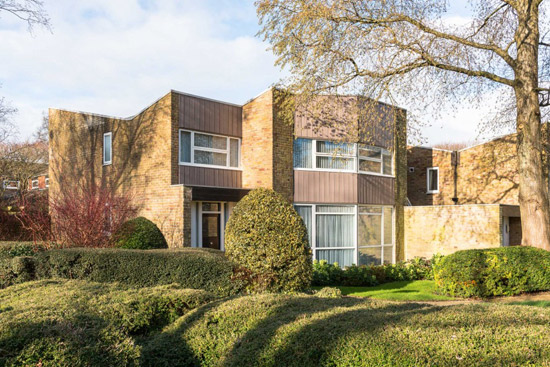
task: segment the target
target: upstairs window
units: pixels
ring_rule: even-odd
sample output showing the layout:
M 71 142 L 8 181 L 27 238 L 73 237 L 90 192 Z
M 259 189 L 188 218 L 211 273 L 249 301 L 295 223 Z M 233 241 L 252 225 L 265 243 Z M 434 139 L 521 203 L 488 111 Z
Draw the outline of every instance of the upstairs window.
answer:
M 20 185 L 19 181 L 11 180 L 7 180 L 3 181 L 3 188 L 6 190 L 18 190 L 20 186 L 18 185 Z
M 389 151 L 381 148 L 362 144 L 340 143 L 325 141 L 299 138 L 294 141 L 294 168 L 302 169 L 325 170 L 331 170 L 347 172 L 354 172 L 385 175 L 389 176 L 393 175 L 393 156 Z
M 34 190 L 39 189 L 39 180 L 37 179 L 31 181 L 31 189 Z
M 112 134 L 110 131 L 109 133 L 105 133 L 103 136 L 103 164 L 106 165 L 110 165 L 112 162 Z
M 427 193 L 430 194 L 438 193 L 439 191 L 439 168 L 437 167 L 427 168 Z
M 179 162 L 184 165 L 207 166 L 226 168 L 232 168 L 237 169 L 240 165 L 240 139 L 223 136 L 202 133 L 184 130 L 180 130 L 179 135 Z

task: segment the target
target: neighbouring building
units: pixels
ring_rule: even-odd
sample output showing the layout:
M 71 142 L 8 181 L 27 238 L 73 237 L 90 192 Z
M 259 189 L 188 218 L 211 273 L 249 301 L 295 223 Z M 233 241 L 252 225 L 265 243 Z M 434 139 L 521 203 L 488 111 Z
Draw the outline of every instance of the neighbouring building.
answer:
M 50 195 L 55 198 L 60 193 L 96 185 L 129 194 L 141 215 L 155 222 L 164 234 L 171 247 L 193 246 L 224 250 L 224 228 L 235 204 L 252 189 L 261 187 L 273 189 L 282 194 L 293 204 L 308 228 L 314 258 L 337 262 L 341 265 L 390 263 L 405 258 L 404 210 L 407 192 L 406 112 L 402 109 L 354 96 L 342 97 L 328 96 L 318 97 L 330 105 L 330 124 L 303 111 L 295 111 L 290 119 L 283 112 L 282 93 L 273 87 L 243 105 L 227 103 L 175 91 L 170 92 L 135 116 L 128 118 L 118 118 L 89 113 L 50 109 Z M 366 105 L 377 113 L 363 114 Z M 352 118 L 338 119 L 347 114 Z
M 480 144 L 455 151 L 423 147 L 408 147 L 408 196 L 411 206 L 406 208 L 405 223 L 406 231 L 406 258 L 417 256 L 428 257 L 435 253 L 448 254 L 460 249 L 485 248 L 514 245 L 521 245 L 522 236 L 518 194 L 519 182 L 517 152 L 517 134 L 511 134 Z M 547 143 L 542 152 L 545 169 L 545 177 L 548 177 Z M 544 124 L 543 135 L 547 136 L 548 124 Z

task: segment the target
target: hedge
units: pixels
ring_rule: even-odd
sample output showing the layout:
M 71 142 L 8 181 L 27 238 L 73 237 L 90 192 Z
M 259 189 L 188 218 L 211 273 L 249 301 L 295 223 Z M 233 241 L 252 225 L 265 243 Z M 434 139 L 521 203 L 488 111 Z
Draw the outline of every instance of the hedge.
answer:
M 465 250 L 446 256 L 435 266 L 434 275 L 437 292 L 459 297 L 484 297 L 517 295 L 521 293 L 550 290 L 550 252 L 541 249 L 530 247 L 503 247 L 494 249 L 480 250 Z
M 432 259 L 428 260 L 421 258 L 415 258 L 409 261 L 383 265 L 369 266 L 358 266 L 354 265 L 342 268 L 337 263 L 331 264 L 324 260 L 313 262 L 313 286 L 373 286 L 389 282 L 433 279 L 433 264 L 438 262 L 442 257 L 436 254 Z
M 4 288 L 13 284 L 29 281 L 35 278 L 35 262 L 34 257 L 38 251 L 42 251 L 42 248 L 30 242 L 4 242 L 0 244 L 0 288 Z
M 200 289 L 206 290 L 223 296 L 237 293 L 240 289 L 239 283 L 232 281 L 234 265 L 224 257 L 223 253 L 215 250 L 201 249 L 156 250 L 96 249 L 73 248 L 47 251 L 38 254 L 36 258 L 37 267 L 36 274 L 38 279 L 51 278 L 83 279 L 98 282 L 119 282 L 130 286 L 145 287 L 176 283 L 185 288 Z

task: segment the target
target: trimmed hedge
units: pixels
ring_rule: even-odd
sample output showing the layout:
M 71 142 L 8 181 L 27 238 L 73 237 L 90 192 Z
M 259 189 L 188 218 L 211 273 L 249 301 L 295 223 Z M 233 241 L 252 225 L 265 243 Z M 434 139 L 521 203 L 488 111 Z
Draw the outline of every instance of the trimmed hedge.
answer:
M 392 264 L 372 266 L 358 266 L 354 265 L 346 267 L 342 269 L 337 263 L 331 265 L 324 260 L 313 262 L 313 278 L 312 285 L 317 286 L 373 286 L 389 282 L 433 279 L 433 264 L 438 262 L 441 256 L 436 255 L 430 261 L 422 258 L 416 258 L 409 261 Z
M 222 252 L 214 250 L 202 249 L 154 250 L 98 249 L 73 248 L 67 249 L 53 250 L 39 253 L 36 259 L 37 266 L 36 273 L 38 279 L 51 278 L 81 279 L 98 282 L 119 282 L 126 285 L 140 287 L 146 287 L 176 283 L 185 288 L 202 289 L 224 296 L 240 292 L 240 283 L 232 281 L 234 265 L 226 259 Z
M 494 249 L 480 250 L 463 250 L 447 256 L 435 266 L 434 275 L 438 292 L 459 297 L 484 297 L 517 295 L 521 293 L 550 290 L 550 251 L 529 247 L 503 247 Z
M 159 228 L 151 221 L 143 217 L 138 217 L 133 219 L 126 221 L 114 235 L 113 240 L 115 247 L 129 249 L 140 249 L 144 250 L 149 249 L 155 249 L 168 248 L 166 240 Z
M 249 282 L 249 291 L 301 291 L 310 286 L 312 274 L 311 251 L 308 241 L 307 229 L 301 218 L 288 201 L 280 194 L 268 189 L 255 189 L 245 196 L 235 207 L 226 227 L 225 238 L 225 246 L 227 257 L 242 267 L 242 278 Z
M 24 282 L 35 279 L 35 271 L 36 263 L 34 257 L 38 251 L 42 251 L 42 248 L 30 242 L 5 242 L 0 244 L 0 289 L 18 283 Z

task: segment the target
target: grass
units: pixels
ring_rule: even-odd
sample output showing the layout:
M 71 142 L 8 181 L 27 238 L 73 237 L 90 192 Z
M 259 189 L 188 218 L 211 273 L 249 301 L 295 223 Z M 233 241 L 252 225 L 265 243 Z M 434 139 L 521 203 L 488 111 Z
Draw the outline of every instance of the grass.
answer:
M 361 298 L 324 298 L 308 295 L 285 295 L 269 294 L 219 299 L 204 291 L 182 289 L 172 286 L 133 289 L 117 284 L 107 284 L 70 280 L 44 280 L 11 286 L 0 291 L 0 366 L 225 366 L 511 366 L 525 365 L 550 366 L 550 335 L 547 331 L 550 320 L 550 308 L 529 307 L 488 303 L 443 306 L 419 303 L 401 303 Z
M 420 281 L 403 281 L 393 282 L 371 287 L 345 287 L 347 286 L 338 287 L 342 292 L 343 295 L 358 297 L 365 297 L 384 300 L 405 301 L 435 301 L 456 300 L 456 298 L 435 294 L 435 281 L 422 280 Z M 320 289 L 320 287 L 315 288 Z
M 541 307 L 546 308 L 550 308 L 550 301 L 546 301 L 540 300 L 538 301 L 518 301 L 505 303 L 505 304 L 510 305 L 529 306 Z

